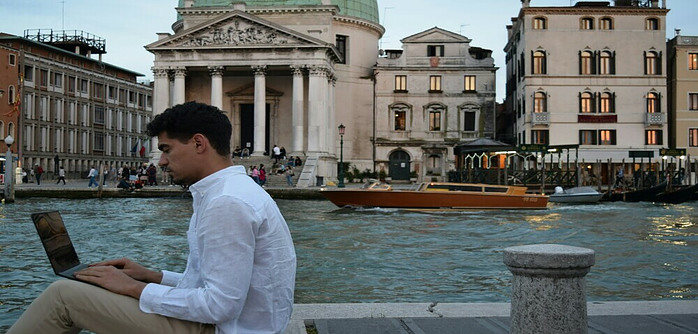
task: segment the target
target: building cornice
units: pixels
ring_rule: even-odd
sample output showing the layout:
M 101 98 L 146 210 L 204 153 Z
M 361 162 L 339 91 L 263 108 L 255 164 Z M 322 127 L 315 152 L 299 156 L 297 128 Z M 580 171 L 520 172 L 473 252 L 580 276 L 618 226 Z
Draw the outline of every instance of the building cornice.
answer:
M 520 13 L 519 18 L 525 15 L 549 15 L 553 14 L 560 15 L 598 15 L 605 16 L 628 15 L 661 16 L 666 16 L 670 9 L 656 8 L 621 7 L 608 6 L 610 7 L 533 7 L 523 8 Z

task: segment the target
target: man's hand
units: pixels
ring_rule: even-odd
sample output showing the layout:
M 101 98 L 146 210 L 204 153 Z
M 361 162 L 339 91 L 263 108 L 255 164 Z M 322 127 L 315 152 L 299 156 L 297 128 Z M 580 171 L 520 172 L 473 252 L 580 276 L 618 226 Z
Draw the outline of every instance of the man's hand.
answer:
M 94 265 L 74 273 L 76 278 L 98 285 L 112 292 L 128 296 L 139 299 L 142 292 L 146 285 L 146 283 L 137 280 L 127 275 L 124 271 L 113 266 L 96 266 Z
M 90 267 L 101 266 L 112 266 L 122 271 L 123 273 L 136 280 L 147 283 L 161 283 L 162 279 L 162 272 L 158 272 L 150 270 L 126 258 L 108 260 L 97 263 L 91 264 Z

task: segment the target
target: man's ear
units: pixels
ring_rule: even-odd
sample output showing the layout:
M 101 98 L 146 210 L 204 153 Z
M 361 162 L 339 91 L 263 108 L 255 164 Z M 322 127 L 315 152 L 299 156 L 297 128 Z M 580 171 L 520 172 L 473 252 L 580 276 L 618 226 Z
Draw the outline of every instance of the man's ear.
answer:
M 194 141 L 197 152 L 200 153 L 207 147 L 208 143 L 207 138 L 201 134 L 196 133 L 192 138 L 193 142 Z

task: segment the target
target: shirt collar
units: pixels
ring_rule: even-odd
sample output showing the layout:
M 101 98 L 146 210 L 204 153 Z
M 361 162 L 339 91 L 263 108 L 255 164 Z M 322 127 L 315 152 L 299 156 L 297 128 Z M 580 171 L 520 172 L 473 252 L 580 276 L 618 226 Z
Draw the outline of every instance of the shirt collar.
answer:
M 203 194 L 206 190 L 219 183 L 220 180 L 238 174 L 246 175 L 246 172 L 243 166 L 235 165 L 220 170 L 214 173 L 209 175 L 193 184 L 189 187 L 190 191 Z

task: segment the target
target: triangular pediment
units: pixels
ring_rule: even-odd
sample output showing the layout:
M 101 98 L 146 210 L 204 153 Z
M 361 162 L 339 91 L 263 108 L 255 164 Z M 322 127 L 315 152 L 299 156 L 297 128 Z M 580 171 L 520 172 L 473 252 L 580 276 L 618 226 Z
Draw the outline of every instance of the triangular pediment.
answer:
M 323 41 L 258 17 L 239 10 L 235 10 L 202 23 L 176 34 L 147 45 L 146 49 L 150 51 L 172 49 L 234 48 L 251 48 L 288 46 L 289 47 L 325 47 L 329 45 Z
M 424 31 L 407 37 L 401 40 L 402 43 L 470 43 L 471 40 L 464 36 L 443 29 L 436 27 L 432 28 Z

